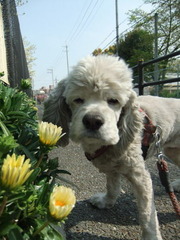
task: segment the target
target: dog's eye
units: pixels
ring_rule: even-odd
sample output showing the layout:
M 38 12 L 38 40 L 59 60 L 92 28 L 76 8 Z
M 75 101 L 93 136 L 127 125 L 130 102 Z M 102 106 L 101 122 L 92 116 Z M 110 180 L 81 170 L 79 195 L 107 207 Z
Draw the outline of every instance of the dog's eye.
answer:
M 107 104 L 114 105 L 115 105 L 119 103 L 120 102 L 116 99 L 112 98 L 110 100 L 109 98 L 107 102 L 109 103 Z
M 79 104 L 85 103 L 84 102 L 84 100 L 80 98 L 76 98 L 75 100 L 74 98 L 74 103 Z

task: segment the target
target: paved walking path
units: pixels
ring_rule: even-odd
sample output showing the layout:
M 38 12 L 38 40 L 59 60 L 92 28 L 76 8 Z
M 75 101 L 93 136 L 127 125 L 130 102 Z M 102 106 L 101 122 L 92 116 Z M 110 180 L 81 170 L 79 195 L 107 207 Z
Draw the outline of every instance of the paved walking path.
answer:
M 59 175 L 62 177 L 67 179 L 77 185 L 78 189 L 74 188 L 77 198 L 77 204 L 65 225 L 65 229 L 67 237 L 67 240 L 140 240 L 140 228 L 138 224 L 136 202 L 130 187 L 124 179 L 122 181 L 123 190 L 116 205 L 112 209 L 104 210 L 100 210 L 93 207 L 87 202 L 87 199 L 97 192 L 105 190 L 105 178 L 103 174 L 98 173 L 97 169 L 86 159 L 80 147 L 71 142 L 70 145 L 65 148 L 60 147 L 51 152 L 50 157 L 59 156 L 59 162 L 60 168 L 71 172 L 72 176 L 64 175 Z M 174 211 L 169 198 L 164 189 L 160 183 L 156 167 L 155 159 L 153 159 L 147 164 L 152 176 L 155 195 L 155 202 L 158 213 L 163 240 L 180 240 L 180 221 Z M 171 178 L 174 179 L 178 176 L 178 169 L 172 165 L 168 163 Z M 180 201 L 180 193 L 177 196 Z M 60 183 L 64 184 L 61 180 Z

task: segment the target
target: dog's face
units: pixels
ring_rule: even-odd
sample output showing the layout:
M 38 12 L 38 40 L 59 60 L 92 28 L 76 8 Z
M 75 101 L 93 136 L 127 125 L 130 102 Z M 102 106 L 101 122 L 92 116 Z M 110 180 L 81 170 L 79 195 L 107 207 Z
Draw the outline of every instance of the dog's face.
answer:
M 128 102 L 132 92 L 132 85 L 131 72 L 123 60 L 119 61 L 116 57 L 101 56 L 97 57 L 91 57 L 83 59 L 74 69 L 71 73 L 67 81 L 65 90 L 63 95 L 66 100 L 66 102 L 69 106 L 72 113 L 72 118 L 70 126 L 70 136 L 73 141 L 81 143 L 86 146 L 94 146 L 94 148 L 98 148 L 104 145 L 115 145 L 119 140 L 119 131 L 118 124 L 123 108 Z

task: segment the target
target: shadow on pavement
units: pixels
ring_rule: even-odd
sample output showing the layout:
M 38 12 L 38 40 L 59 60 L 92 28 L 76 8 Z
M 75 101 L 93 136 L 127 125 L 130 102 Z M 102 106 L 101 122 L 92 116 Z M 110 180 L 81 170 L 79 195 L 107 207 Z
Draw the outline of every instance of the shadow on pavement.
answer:
M 85 239 L 92 240 L 128 240 L 124 238 L 119 239 L 121 238 L 107 237 L 99 236 L 92 234 L 84 232 L 82 233 L 78 232 L 80 233 L 75 232 L 77 233 L 68 234 L 67 237 L 68 240 L 87 240 Z
M 91 205 L 88 201 L 89 200 L 79 201 L 77 202 L 75 208 L 74 208 L 72 213 L 68 218 L 68 222 L 71 222 L 70 226 L 67 224 L 66 228 L 74 226 L 78 224 L 78 222 L 87 221 L 99 222 L 107 224 L 124 225 L 138 225 L 138 216 L 136 204 L 134 200 L 132 199 L 131 195 L 125 194 L 117 201 L 117 202 L 113 208 L 109 209 L 99 209 Z

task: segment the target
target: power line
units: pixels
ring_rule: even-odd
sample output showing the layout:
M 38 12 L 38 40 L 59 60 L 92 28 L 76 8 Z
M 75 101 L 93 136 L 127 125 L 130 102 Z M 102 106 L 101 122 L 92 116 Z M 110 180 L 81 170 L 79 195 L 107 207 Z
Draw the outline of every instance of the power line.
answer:
M 111 35 L 115 32 L 115 28 L 114 30 L 112 30 L 108 36 L 99 44 L 97 48 L 99 48 Z
M 90 24 L 95 16 L 102 5 L 104 1 L 105 0 L 101 0 L 103 1 L 98 5 L 100 6 L 97 6 L 96 10 L 91 18 L 91 20 L 85 25 L 84 23 L 83 31 L 85 27 L 87 28 Z M 92 15 L 92 14 L 91 13 L 91 15 Z M 81 30 L 81 32 L 82 32 L 82 31 Z
M 70 39 L 65 40 L 68 42 L 71 41 L 73 37 L 77 32 L 84 20 L 88 12 L 88 11 L 90 8 L 93 2 L 93 1 L 90 0 L 90 2 L 83 15 L 81 20 L 77 26 L 76 29 L 74 24 L 74 29 L 75 27 L 74 33 L 72 30 L 72 33 L 69 38 Z M 82 14 L 82 10 L 85 8 L 83 7 L 81 11 Z M 78 22 L 77 20 L 76 22 Z
M 72 40 L 76 39 L 84 29 L 85 27 L 86 25 L 87 27 L 87 23 L 93 13 L 93 12 L 95 9 L 99 1 L 100 0 L 96 0 L 96 1 L 91 10 L 89 14 L 85 20 L 83 24 L 80 28 L 78 32 L 75 34 L 77 35 L 73 34 L 75 35 L 73 39 L 70 40 Z
M 116 31 L 115 27 L 107 36 L 98 46 L 97 48 L 99 48 L 111 35 Z M 129 18 L 125 18 L 122 22 L 118 24 L 118 26 L 119 28 L 121 24 L 122 25 L 125 21 L 126 23 L 126 20 Z M 144 3 L 142 4 L 137 8 L 140 8 L 144 5 L 146 4 Z M 111 43 L 113 41 L 112 39 Z
M 128 28 L 127 28 L 122 32 L 120 34 L 121 36 L 127 32 L 127 31 L 131 29 L 135 26 L 141 22 L 146 18 L 144 17 L 141 18 L 141 19 L 132 25 Z M 116 38 L 115 36 L 107 45 L 106 43 L 106 46 L 102 48 L 102 50 L 106 49 Z M 109 36 L 114 32 L 115 32 L 115 28 L 101 43 L 101 44 L 106 41 Z M 151 12 L 147 14 L 148 15 L 146 16 L 151 15 L 156 11 L 157 11 L 158 8 L 155 9 L 151 11 Z M 122 21 L 119 25 L 119 26 L 127 20 L 127 17 L 126 19 Z M 142 7 L 144 4 L 143 4 L 138 7 L 138 8 Z M 100 44 L 99 44 L 97 48 L 100 48 Z M 144 21 L 143 23 L 145 23 Z
M 83 20 L 86 14 L 92 3 L 92 1 L 90 0 L 90 4 L 89 2 L 88 6 L 86 5 L 88 4 L 84 4 L 81 10 L 79 15 L 78 16 L 77 20 L 76 20 L 74 25 L 70 33 L 66 39 L 66 44 L 67 46 L 67 41 L 70 41 L 67 39 L 71 39 L 76 32 L 78 28 L 81 24 L 81 23 Z M 58 65 L 56 64 L 62 62 L 64 54 L 64 51 L 61 46 L 61 50 L 57 55 L 55 59 L 55 65 Z M 84 14 L 81 20 L 81 21 L 80 23 L 79 20 L 86 6 L 88 7 L 86 9 Z M 87 1 L 85 2 L 87 3 Z M 79 22 L 79 24 L 77 23 Z
M 66 43 L 71 41 L 78 37 L 82 31 L 84 29 L 85 25 L 92 14 L 99 0 L 96 0 L 95 4 L 93 6 L 94 1 L 90 0 L 89 5 L 88 3 L 88 7 L 87 5 L 83 5 L 83 6 L 79 15 L 72 29 L 71 34 L 70 33 L 67 39 L 66 38 Z M 55 59 L 57 59 L 56 64 L 62 59 L 63 59 L 63 57 L 62 50 L 60 56 Z M 80 15 L 81 17 L 83 10 L 84 12 L 84 8 L 85 10 L 85 11 L 80 21 L 79 23 Z M 85 6 L 87 6 L 86 9 L 85 8 Z M 90 14 L 89 12 L 90 10 Z

